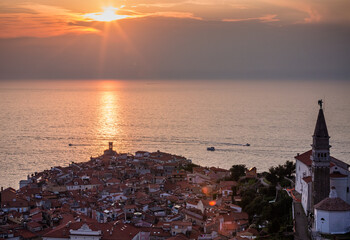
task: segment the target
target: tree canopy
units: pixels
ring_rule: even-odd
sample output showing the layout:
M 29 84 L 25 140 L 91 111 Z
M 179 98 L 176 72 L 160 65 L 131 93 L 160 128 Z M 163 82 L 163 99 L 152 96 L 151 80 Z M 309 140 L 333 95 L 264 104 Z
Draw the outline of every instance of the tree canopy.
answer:
M 238 181 L 240 177 L 245 175 L 245 171 L 247 170 L 246 166 L 243 164 L 239 164 L 241 165 L 233 165 L 230 169 L 231 174 L 231 178 L 235 181 Z

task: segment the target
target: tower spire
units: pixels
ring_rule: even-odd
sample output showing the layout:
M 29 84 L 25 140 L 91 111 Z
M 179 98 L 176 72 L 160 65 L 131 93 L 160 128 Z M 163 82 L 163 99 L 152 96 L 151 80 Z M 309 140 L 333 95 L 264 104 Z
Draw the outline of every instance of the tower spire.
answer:
M 319 112 L 317 120 L 313 137 L 315 138 L 315 137 L 319 139 L 321 138 L 325 138 L 329 139 L 329 137 L 326 123 L 324 115 L 322 106 L 323 102 L 322 100 L 319 100 L 318 103 L 320 106 Z
M 313 136 L 312 151 L 311 157 L 312 163 L 312 177 L 313 185 L 312 189 L 313 193 L 313 204 L 316 204 L 322 200 L 328 197 L 330 189 L 330 180 L 329 176 L 330 170 L 330 153 L 329 136 L 327 127 L 322 107 L 323 101 L 319 99 L 318 103 L 320 107 Z

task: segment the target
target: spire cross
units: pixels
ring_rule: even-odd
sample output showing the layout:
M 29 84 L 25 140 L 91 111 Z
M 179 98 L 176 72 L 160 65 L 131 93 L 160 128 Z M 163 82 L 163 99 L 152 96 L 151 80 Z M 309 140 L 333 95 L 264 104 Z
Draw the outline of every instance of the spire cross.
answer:
M 322 109 L 323 100 L 322 99 L 318 101 L 318 105 L 320 106 L 320 109 Z

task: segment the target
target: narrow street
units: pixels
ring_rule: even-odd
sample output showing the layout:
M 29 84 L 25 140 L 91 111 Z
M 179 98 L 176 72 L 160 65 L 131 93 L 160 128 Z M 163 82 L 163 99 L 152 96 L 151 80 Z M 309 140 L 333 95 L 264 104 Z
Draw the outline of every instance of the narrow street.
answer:
M 310 239 L 307 228 L 308 225 L 307 218 L 302 208 L 302 206 L 300 202 L 293 201 L 294 206 L 295 222 L 295 232 L 296 230 L 294 237 L 295 240 L 306 240 Z

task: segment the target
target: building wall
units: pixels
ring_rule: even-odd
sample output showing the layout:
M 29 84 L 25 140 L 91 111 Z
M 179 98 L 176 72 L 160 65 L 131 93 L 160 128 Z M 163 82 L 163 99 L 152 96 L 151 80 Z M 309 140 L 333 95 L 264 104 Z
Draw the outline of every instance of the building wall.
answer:
M 187 210 L 189 208 L 197 208 L 197 205 L 196 205 L 186 202 L 186 206 Z
M 340 174 L 347 175 L 346 183 L 344 182 L 343 182 L 338 186 L 333 185 L 336 187 L 338 196 L 348 203 L 349 205 L 350 203 L 350 174 L 349 170 L 337 165 L 331 168 L 331 173 L 335 172 L 339 172 Z M 343 194 L 339 193 L 341 192 L 337 190 L 339 189 L 343 189 Z M 332 183 L 332 180 L 334 179 L 331 179 L 331 185 L 329 186 L 333 186 Z M 333 183 L 334 184 L 340 184 L 338 183 Z M 344 195 L 343 197 L 340 195 Z
M 5 212 L 16 211 L 21 213 L 23 212 L 27 212 L 31 209 L 28 207 L 14 207 L 6 208 L 6 207 L 1 209 Z
M 296 178 L 295 189 L 298 193 L 302 194 L 303 188 L 302 190 L 303 179 L 304 177 L 311 176 L 311 173 L 309 167 L 300 161 L 298 160 L 296 160 Z
M 347 202 L 347 197 L 348 193 L 347 192 L 348 182 L 348 178 L 346 177 L 344 178 L 331 178 L 330 181 L 330 186 L 332 187 L 334 186 L 337 193 L 337 197 L 338 197 Z
M 340 174 L 349 175 L 349 171 L 348 170 L 341 167 L 341 166 L 336 165 L 330 168 L 332 169 L 330 169 L 331 173 L 335 172 L 339 172 Z
M 29 180 L 20 180 L 19 184 L 19 188 L 25 187 L 26 186 L 30 183 L 32 182 Z
M 71 234 L 70 239 L 71 240 L 99 240 L 102 238 L 99 236 L 89 236 L 87 235 L 83 236 L 85 235 L 79 236 L 72 236 Z
M 150 232 L 142 232 L 142 231 L 138 233 L 132 240 L 149 240 L 150 238 Z
M 329 211 L 319 210 L 315 209 L 315 215 L 316 231 L 323 233 L 332 234 L 338 233 L 342 234 L 350 231 L 350 211 Z M 322 222 L 321 218 L 325 219 Z
M 303 208 L 305 214 L 307 215 L 307 212 L 310 211 L 311 203 L 311 198 L 312 186 L 311 182 L 307 183 L 306 182 L 302 180 L 303 182 L 302 193 L 302 197 L 301 201 Z
M 67 240 L 70 238 L 55 238 L 47 237 L 43 237 L 43 240 L 62 240 L 67 239 Z

